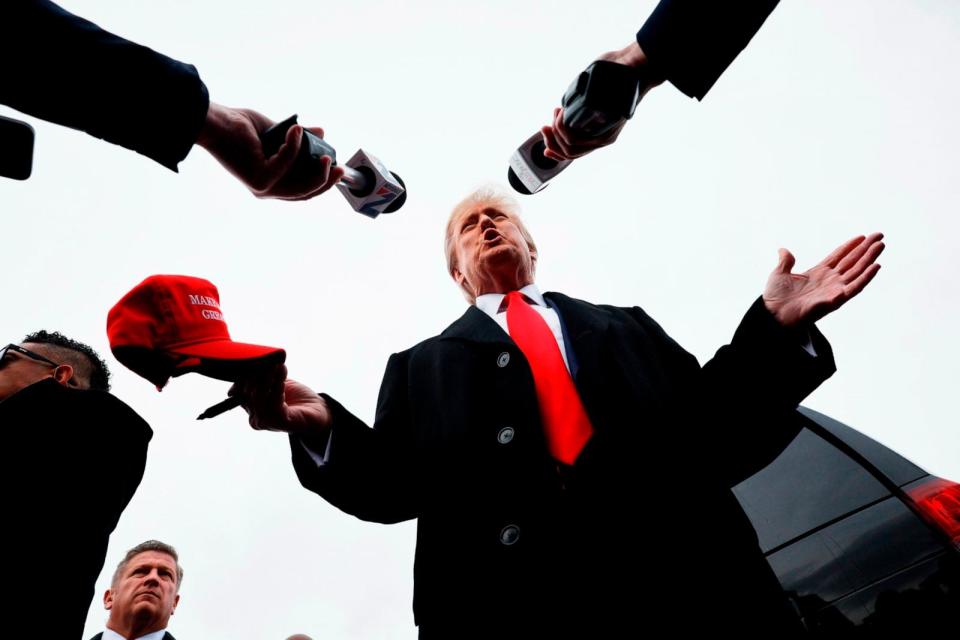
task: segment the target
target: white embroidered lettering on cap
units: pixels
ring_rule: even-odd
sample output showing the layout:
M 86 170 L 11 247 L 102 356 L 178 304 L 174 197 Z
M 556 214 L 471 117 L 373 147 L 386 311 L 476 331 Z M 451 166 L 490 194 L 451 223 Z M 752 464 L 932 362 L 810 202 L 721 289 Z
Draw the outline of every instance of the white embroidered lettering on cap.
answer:
M 200 295 L 188 294 L 188 299 L 192 305 L 198 305 L 211 306 L 220 309 L 220 305 L 218 301 L 212 297 Z

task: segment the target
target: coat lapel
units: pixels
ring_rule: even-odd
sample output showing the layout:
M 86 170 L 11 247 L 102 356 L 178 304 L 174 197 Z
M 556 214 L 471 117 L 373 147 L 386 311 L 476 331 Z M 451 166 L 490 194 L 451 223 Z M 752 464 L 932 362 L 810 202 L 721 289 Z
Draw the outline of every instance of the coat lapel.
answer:
M 586 303 L 555 292 L 547 292 L 544 296 L 548 303 L 559 314 L 569 357 L 571 350 L 578 363 L 585 360 L 590 361 L 589 354 L 596 351 L 609 324 L 605 314 L 601 312 L 595 307 Z M 577 373 L 573 372 L 576 378 Z
M 460 339 L 483 343 L 513 345 L 514 343 L 506 332 L 489 316 L 472 304 L 460 318 L 440 334 L 440 339 Z
M 599 348 L 609 323 L 605 314 L 592 305 L 555 292 L 548 292 L 544 296 L 549 306 L 555 310 L 559 315 L 572 376 L 578 380 L 581 366 L 586 366 L 592 377 L 597 372 Z M 512 339 L 494 320 L 475 306 L 471 305 L 462 316 L 441 333 L 440 339 L 458 339 L 488 344 L 515 345 Z

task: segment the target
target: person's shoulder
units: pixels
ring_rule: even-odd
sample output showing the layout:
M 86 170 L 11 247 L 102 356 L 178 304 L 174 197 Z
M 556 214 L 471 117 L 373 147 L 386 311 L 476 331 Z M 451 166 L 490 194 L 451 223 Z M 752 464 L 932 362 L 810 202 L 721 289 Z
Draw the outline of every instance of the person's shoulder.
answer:
M 124 402 L 107 391 L 78 389 L 62 385 L 51 379 L 45 379 L 24 388 L 0 404 L 4 416 L 12 418 L 17 417 L 33 421 L 66 420 L 73 423 L 100 424 L 114 430 L 122 430 L 131 437 L 147 440 L 152 436 L 152 430 L 144 419 Z
M 489 338 L 491 331 L 495 333 L 501 331 L 491 319 L 482 311 L 471 304 L 463 314 L 438 334 L 426 338 L 405 349 L 392 354 L 391 361 L 395 364 L 402 362 L 407 363 L 424 357 L 432 358 L 439 352 L 455 344 L 477 339 Z
M 148 424 L 133 408 L 109 392 L 98 390 L 87 390 L 65 389 L 75 397 L 77 402 L 81 403 L 94 412 L 103 412 L 103 415 L 108 416 L 115 422 L 128 427 L 140 429 L 152 433 Z
M 629 319 L 653 322 L 652 318 L 639 306 L 626 307 L 612 304 L 594 303 L 557 292 L 549 291 L 544 294 L 545 299 L 553 305 L 557 306 L 562 314 L 565 308 L 604 316 L 610 319 Z
M 425 339 L 403 350 L 396 352 L 391 355 L 391 360 L 407 362 L 421 354 L 427 353 L 431 352 L 441 340 L 443 334 L 438 334 Z

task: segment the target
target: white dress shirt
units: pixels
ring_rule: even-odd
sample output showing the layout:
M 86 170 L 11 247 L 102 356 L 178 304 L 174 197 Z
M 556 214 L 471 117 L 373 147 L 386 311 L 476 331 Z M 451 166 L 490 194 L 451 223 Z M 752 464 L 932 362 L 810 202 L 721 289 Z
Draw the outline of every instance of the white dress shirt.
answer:
M 535 303 L 530 305 L 535 310 L 543 317 L 554 336 L 556 340 L 565 365 L 569 373 L 570 367 L 568 360 L 559 316 L 556 311 L 549 307 L 535 284 L 530 284 L 520 289 L 520 293 L 526 297 L 528 302 Z M 489 316 L 509 335 L 506 310 L 501 308 L 503 300 L 506 294 L 500 293 L 489 293 L 477 297 L 475 305 Z

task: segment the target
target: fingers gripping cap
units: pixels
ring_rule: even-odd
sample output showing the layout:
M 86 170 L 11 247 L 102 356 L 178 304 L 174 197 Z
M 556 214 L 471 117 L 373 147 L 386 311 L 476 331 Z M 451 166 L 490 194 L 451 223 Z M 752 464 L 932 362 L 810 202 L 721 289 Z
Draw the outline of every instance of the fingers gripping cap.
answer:
M 147 278 L 122 297 L 109 312 L 107 320 L 107 333 L 112 352 L 123 365 L 162 389 L 170 378 L 193 372 L 228 381 L 236 380 L 252 369 L 285 361 L 285 350 L 277 348 L 236 342 L 231 339 L 221 308 L 218 291 L 211 282 L 197 277 L 170 275 L 154 275 Z

